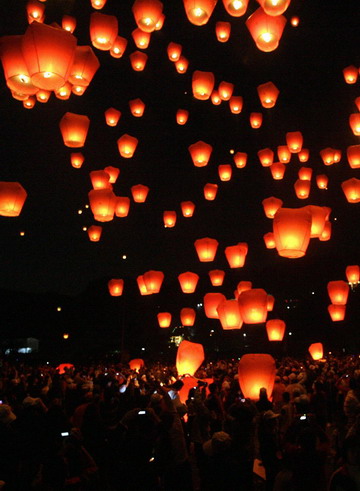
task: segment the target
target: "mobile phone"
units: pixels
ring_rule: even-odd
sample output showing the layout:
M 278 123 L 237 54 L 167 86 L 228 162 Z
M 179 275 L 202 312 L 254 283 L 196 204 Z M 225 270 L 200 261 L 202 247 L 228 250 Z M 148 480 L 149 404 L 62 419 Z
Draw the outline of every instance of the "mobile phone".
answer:
M 146 413 L 146 411 L 144 410 L 140 410 L 139 412 L 138 410 L 138 415 L 145 415 Z
M 61 436 L 64 437 L 65 437 L 69 436 L 69 432 L 61 432 Z

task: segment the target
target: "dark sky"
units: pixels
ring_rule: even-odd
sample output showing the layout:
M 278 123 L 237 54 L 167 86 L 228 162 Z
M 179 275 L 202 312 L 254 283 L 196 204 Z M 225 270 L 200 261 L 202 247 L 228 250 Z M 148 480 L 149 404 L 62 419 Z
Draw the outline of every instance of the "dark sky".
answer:
M 348 204 L 339 185 L 343 180 L 360 175 L 347 164 L 346 147 L 360 142 L 350 131 L 348 115 L 357 110 L 353 100 L 359 95 L 359 84 L 345 85 L 341 69 L 349 65 L 359 66 L 359 4 L 357 0 L 293 1 L 285 15 L 288 20 L 279 48 L 271 53 L 259 52 L 247 31 L 245 20 L 257 7 L 257 2 L 250 0 L 247 15 L 238 19 L 228 16 L 220 0 L 207 26 L 197 27 L 189 23 L 180 0 L 164 1 L 166 20 L 162 30 L 152 34 L 145 72 L 137 73 L 130 68 L 129 54 L 137 49 L 130 36 L 136 26 L 131 13 L 131 1 L 108 0 L 103 13 L 116 15 L 119 21 L 119 34 L 129 40 L 125 56 L 117 60 L 94 48 L 102 66 L 82 98 L 71 95 L 70 101 L 61 101 L 52 96 L 47 104 L 37 103 L 33 110 L 24 110 L 21 102 L 13 100 L 2 77 L 0 89 L 1 181 L 20 181 L 29 194 L 20 218 L 0 218 L 0 288 L 8 291 L 32 293 L 52 293 L 74 296 L 82 294 L 93 281 L 105 292 L 108 279 L 119 276 L 125 279 L 125 292 L 136 288 L 135 278 L 149 269 L 164 270 L 163 296 L 149 305 L 149 300 L 137 298 L 137 309 L 168 310 L 175 298 L 178 305 L 187 306 L 201 300 L 204 292 L 212 290 L 207 274 L 210 269 L 224 269 L 227 274 L 223 292 L 229 299 L 239 280 L 253 280 L 253 286 L 274 294 L 281 305 L 282 299 L 309 295 L 315 290 L 321 304 L 319 317 L 328 326 L 326 285 L 329 280 L 345 279 L 345 266 L 360 263 L 359 204 Z M 265 249 L 262 236 L 273 226 L 263 213 L 261 201 L 270 196 L 281 198 L 285 207 L 299 207 L 310 204 L 331 206 L 333 234 L 329 243 L 312 239 L 306 257 L 295 260 L 280 258 L 275 251 Z M 91 243 L 82 228 L 95 223 L 90 210 L 85 209 L 90 184 L 89 171 L 115 165 L 122 171 L 114 189 L 117 195 L 130 196 L 130 186 L 140 183 L 150 186 L 148 201 L 142 205 L 131 203 L 129 216 L 103 225 L 103 236 L 100 243 Z M 285 144 L 286 131 L 302 131 L 305 147 L 310 149 L 309 165 L 314 170 L 310 198 L 299 201 L 293 188 L 300 165 L 294 154 L 282 181 L 273 181 L 269 170 L 261 166 L 256 154 L 259 149 Z M 244 97 L 244 109 L 240 115 L 232 115 L 225 101 L 220 107 L 192 98 L 191 77 L 194 70 L 213 71 L 217 84 L 224 80 L 235 84 L 235 94 Z M 80 170 L 70 167 L 70 149 L 64 146 L 58 124 L 66 111 L 87 115 L 92 121 L 84 150 L 85 162 Z M 90 0 L 46 0 L 46 23 L 61 22 L 62 14 L 76 15 L 78 45 L 89 45 Z M 2 34 L 23 34 L 26 28 L 25 2 L 17 1 L 1 5 Z M 193 241 L 205 235 L 220 241 L 215 263 L 198 263 Z M 248 242 L 249 250 L 244 269 L 229 270 L 223 249 L 238 242 Z M 209 142 L 214 148 L 209 165 L 203 168 L 193 167 L 187 147 L 198 140 Z M 180 43 L 190 63 L 187 74 L 179 75 L 167 57 L 166 48 L 170 41 Z M 262 109 L 255 87 L 271 80 L 281 91 L 274 109 Z M 180 292 L 176 275 L 189 270 L 200 274 L 199 291 L 190 299 Z M 136 136 L 140 141 L 133 159 L 123 159 L 118 153 L 116 141 L 124 132 Z M 343 150 L 341 162 L 330 167 L 323 165 L 318 151 L 329 146 Z M 219 43 L 214 35 L 215 23 L 220 20 L 231 22 L 232 34 L 228 43 Z M 110 105 L 122 111 L 122 117 L 116 128 L 105 125 L 104 112 Z M 147 104 L 143 118 L 134 118 L 129 111 L 128 101 L 139 97 Z M 244 169 L 235 169 L 229 150 L 248 152 L 248 166 Z M 162 219 L 163 210 L 177 210 L 179 221 L 174 229 L 164 229 Z M 232 162 L 234 176 L 230 182 L 221 182 L 217 174 L 217 165 Z M 202 190 L 205 182 L 218 182 L 218 198 L 212 202 L 204 200 Z M 194 217 L 187 220 L 181 216 L 180 201 L 192 200 L 196 205 Z M 264 116 L 263 126 L 257 131 L 250 128 L 249 113 L 260 110 Z M 179 127 L 175 121 L 176 110 L 181 107 L 190 111 L 189 124 Z M 315 175 L 323 173 L 329 176 L 329 189 L 325 191 L 316 188 Z M 294 29 L 289 22 L 292 15 L 300 16 L 300 25 Z M 348 302 L 359 303 L 358 292 Z

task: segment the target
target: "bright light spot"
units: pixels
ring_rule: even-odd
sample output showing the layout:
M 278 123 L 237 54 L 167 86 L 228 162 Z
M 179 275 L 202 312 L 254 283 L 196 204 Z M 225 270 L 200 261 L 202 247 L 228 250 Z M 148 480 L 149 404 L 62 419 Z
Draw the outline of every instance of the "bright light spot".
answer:
M 67 95 L 67 94 L 66 90 L 63 90 L 59 92 L 59 95 L 63 97 Z
M 87 231 L 87 227 L 84 226 L 82 229 L 83 231 Z
M 243 337 L 246 337 L 246 333 L 243 333 Z
M 267 32 L 263 33 L 260 37 L 265 43 L 270 43 L 273 39 L 273 35 L 271 34 L 272 33 Z
M 77 79 L 82 79 L 82 76 L 80 74 L 76 74 L 75 77 Z
M 293 335 L 292 334 L 292 332 L 289 332 L 289 336 Z
M 232 8 L 233 6 L 234 10 L 238 10 L 242 8 L 243 4 L 242 1 L 238 0 L 234 0 L 232 3 Z
M 146 351 L 145 350 L 144 346 L 143 348 L 141 348 L 142 351 Z
M 88 210 L 89 206 L 88 203 L 87 205 L 86 203 L 85 208 L 87 208 Z
M 115 54 L 119 54 L 120 53 L 120 49 L 116 47 L 113 49 L 113 51 Z
M 334 217 L 334 221 L 337 221 L 337 217 Z
M 61 306 L 57 307 L 57 311 L 59 312 L 63 309 L 60 307 Z
M 313 295 L 316 293 L 313 291 L 310 293 Z
M 148 17 L 147 18 L 143 18 L 142 21 L 142 23 L 148 26 L 150 26 L 152 23 L 152 19 Z
M 44 72 L 43 76 L 45 77 L 43 78 L 51 78 L 52 75 L 54 75 L 50 72 Z
M 194 16 L 198 17 L 202 17 L 200 16 L 204 15 L 204 10 L 200 8 L 196 8 L 192 10 L 194 15 Z
M 107 38 L 105 37 L 98 37 L 97 40 L 98 43 L 101 44 L 106 44 L 107 42 Z
M 23 74 L 19 75 L 19 80 L 23 83 L 29 83 L 30 78 L 27 76 Z
M 80 215 L 81 215 L 83 211 L 80 209 L 78 211 L 79 216 Z
M 37 11 L 33 11 L 31 15 L 32 15 L 32 17 L 36 19 L 37 18 L 39 17 L 39 13 Z
M 21 231 L 20 234 L 20 236 L 25 236 L 25 232 L 23 231 Z

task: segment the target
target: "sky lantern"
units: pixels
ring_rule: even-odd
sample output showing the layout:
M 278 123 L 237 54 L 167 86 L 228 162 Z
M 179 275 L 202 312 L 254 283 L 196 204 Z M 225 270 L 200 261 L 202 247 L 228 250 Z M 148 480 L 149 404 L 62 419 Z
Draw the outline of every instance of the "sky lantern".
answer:
M 263 200 L 262 203 L 266 217 L 273 219 L 278 209 L 283 205 L 283 201 L 282 200 L 275 197 L 270 197 Z
M 236 152 L 233 157 L 235 164 L 237 168 L 243 168 L 246 166 L 247 160 L 247 153 L 243 152 Z
M 116 167 L 110 166 L 108 166 L 104 168 L 104 171 L 108 173 L 109 177 L 109 181 L 112 185 L 113 184 L 117 181 L 117 179 L 120 173 L 120 169 Z
M 276 247 L 275 242 L 275 240 L 273 232 L 269 232 L 265 234 L 264 233 L 263 237 L 265 245 L 267 249 L 273 249 Z
M 231 31 L 231 24 L 228 22 L 223 22 L 220 21 L 216 22 L 215 30 L 216 36 L 218 41 L 223 43 L 228 41 L 230 37 Z
M 194 325 L 196 316 L 196 311 L 192 308 L 182 308 L 180 312 L 180 319 L 183 326 L 187 326 L 190 327 Z
M 295 181 L 294 186 L 295 191 L 296 195 L 299 199 L 306 199 L 308 198 L 310 193 L 311 183 L 309 180 L 303 180 L 299 179 Z
M 274 296 L 269 294 L 268 296 L 267 294 L 267 311 L 269 312 L 273 310 L 275 302 L 275 298 Z
M 117 196 L 116 199 L 115 211 L 115 215 L 118 217 L 127 217 L 129 212 L 130 205 L 130 201 L 129 197 L 125 197 Z
M 349 203 L 356 203 L 360 202 L 360 180 L 356 178 L 352 178 L 342 182 L 341 186 L 346 198 Z
M 70 154 L 70 158 L 71 164 L 74 168 L 81 168 L 82 165 L 84 161 L 84 157 L 82 153 L 80 152 L 73 152 Z
M 176 211 L 168 210 L 163 212 L 163 217 L 164 227 L 167 228 L 171 228 L 175 227 L 176 223 L 177 217 Z
M 236 96 L 232 95 L 229 100 L 229 104 L 230 110 L 233 114 L 240 114 L 242 110 L 243 106 L 243 100 L 242 96 Z
M 249 324 L 256 324 L 265 322 L 266 320 L 268 310 L 267 308 L 268 296 L 265 290 L 261 289 L 250 289 L 242 292 L 239 296 L 238 300 L 240 309 L 240 313 L 244 323 Z
M 212 286 L 221 286 L 223 283 L 225 275 L 225 272 L 221 270 L 212 270 L 208 272 Z
M 176 365 L 177 371 L 179 376 L 188 375 L 193 376 L 203 362 L 205 357 L 203 346 L 199 343 L 195 343 L 184 340 L 180 344 L 177 351 L 176 361 Z
M 72 16 L 68 15 L 63 15 L 62 20 L 62 28 L 67 31 L 71 33 L 73 33 L 76 27 L 76 18 Z
M 182 45 L 174 42 L 170 42 L 167 47 L 167 51 L 168 57 L 170 61 L 175 62 L 179 60 L 181 55 L 182 49 Z
M 234 17 L 239 17 L 245 14 L 248 4 L 248 0 L 223 0 L 223 3 L 226 10 L 228 14 Z
M 213 201 L 216 197 L 218 189 L 218 184 L 208 183 L 204 185 L 204 196 L 206 200 Z
M 129 365 L 130 369 L 138 372 L 140 369 L 144 367 L 144 361 L 141 359 L 134 359 L 129 361 Z
M 108 289 L 111 296 L 121 296 L 123 292 L 124 282 L 124 280 L 122 279 L 111 279 L 108 283 Z
M 31 109 L 35 106 L 36 102 L 36 98 L 34 96 L 29 96 L 25 101 L 24 99 L 23 104 L 24 108 L 29 109 Z
M 260 162 L 263 167 L 267 167 L 273 164 L 274 154 L 274 153 L 270 148 L 266 148 L 258 151 L 257 154 L 259 158 Z
M 178 277 L 181 289 L 183 293 L 187 293 L 189 294 L 194 292 L 197 286 L 198 281 L 200 276 L 195 273 L 191 272 L 184 272 L 186 273 L 179 274 Z
M 141 184 L 139 184 L 131 187 L 131 191 L 134 202 L 140 203 L 144 203 L 146 201 L 149 191 L 149 187 L 146 186 Z
M 143 277 L 143 275 L 139 275 L 137 278 L 137 283 L 141 296 L 144 296 L 152 294 L 152 292 L 148 291 L 145 284 Z
M 345 319 L 346 311 L 346 305 L 336 305 L 330 304 L 328 307 L 328 311 L 332 321 L 335 322 L 342 321 Z
M 125 158 L 132 158 L 134 154 L 138 144 L 138 139 L 135 137 L 131 136 L 127 134 L 124 134 L 117 140 L 118 148 L 120 155 Z
M 45 5 L 37 0 L 29 0 L 26 5 L 27 17 L 28 23 L 30 24 L 35 21 L 40 22 L 38 23 L 43 23 L 45 19 Z
M 118 21 L 116 17 L 112 15 L 110 15 L 94 12 L 90 16 L 90 35 L 91 41 L 93 46 L 99 50 L 106 51 L 110 50 L 115 41 L 118 34 Z
M 131 65 L 134 71 L 139 71 L 137 72 L 143 71 L 146 65 L 148 58 L 147 54 L 139 51 L 135 51 L 129 55 Z
M 88 236 L 91 242 L 99 242 L 102 234 L 102 226 L 92 225 L 87 229 Z
M 344 79 L 347 84 L 355 84 L 357 81 L 359 73 L 357 67 L 353 65 L 349 65 L 351 66 L 346 67 L 343 69 L 343 73 Z
M 268 15 L 273 16 L 278 16 L 285 12 L 287 9 L 289 5 L 291 0 L 257 0 L 260 5 Z
M 259 393 L 261 388 L 265 388 L 268 396 L 270 399 L 272 393 L 275 381 L 276 369 L 275 361 L 271 355 L 267 354 L 246 354 L 241 357 L 238 367 L 238 379 L 241 391 L 242 391 L 244 398 L 248 398 L 255 401 L 259 399 Z
M 271 82 L 267 82 L 267 83 L 262 84 L 257 87 L 257 90 L 261 105 L 265 108 L 270 108 L 274 107 L 277 101 L 278 96 L 280 92 L 278 88 Z
M 320 155 L 323 161 L 324 165 L 328 165 L 326 166 L 332 165 L 335 161 L 334 149 L 330 148 L 332 147 L 328 147 L 324 149 L 323 148 L 320 152 Z
M 184 109 L 178 109 L 176 115 L 176 120 L 177 124 L 181 125 L 185 125 L 187 123 L 189 115 L 189 111 L 188 111 Z
M 130 99 L 129 104 L 130 110 L 131 112 L 134 117 L 142 117 L 144 113 L 145 109 L 145 103 L 139 98 L 135 98 L 137 99 L 131 100 Z
M 359 265 L 351 265 L 346 267 L 346 276 L 347 280 L 351 285 L 355 285 L 359 283 L 360 279 L 360 269 Z
M 302 257 L 305 255 L 310 239 L 312 219 L 310 211 L 306 208 L 293 209 L 289 208 L 280 208 L 274 216 L 273 227 L 276 248 L 280 256 L 290 258 L 297 258 Z
M 304 148 L 302 148 L 298 153 L 298 158 L 301 163 L 304 163 L 308 161 L 309 157 L 309 150 Z
M 239 243 L 232 246 L 225 247 L 225 255 L 229 264 L 230 268 L 236 268 L 243 267 L 245 263 L 245 259 L 248 251 L 248 247 L 247 243 Z
M 227 181 L 231 180 L 232 174 L 232 168 L 230 164 L 223 164 L 218 166 L 218 173 L 221 181 Z
M 211 293 L 213 292 L 205 294 L 203 303 L 204 305 L 204 309 L 206 317 L 213 319 L 219 319 L 217 309 L 218 306 L 221 302 L 226 300 L 226 297 L 221 293 Z
M 246 21 L 246 25 L 258 49 L 265 52 L 270 52 L 275 50 L 278 46 L 286 23 L 286 19 L 283 15 L 272 16 L 268 15 L 260 6 Z
M 192 77 L 192 89 L 194 98 L 201 100 L 207 100 L 209 99 L 214 88 L 215 80 L 214 74 L 211 72 L 207 72 L 203 71 L 195 70 Z
M 50 97 L 52 92 L 48 90 L 43 89 L 39 89 L 35 95 L 36 98 L 38 102 L 43 103 L 47 103 Z
M 355 169 L 356 168 L 360 168 L 360 145 L 352 145 L 347 148 L 347 156 L 348 162 L 351 168 Z
M 102 170 L 96 170 L 90 172 L 90 178 L 92 183 L 93 189 L 112 189 L 112 187 L 109 181 L 110 177 L 108 173 L 106 171 Z
M 182 213 L 184 217 L 192 217 L 195 209 L 195 205 L 193 202 L 189 201 L 184 201 L 180 203 L 181 207 Z
M 153 293 L 159 293 L 159 292 L 161 288 L 164 277 L 164 273 L 160 271 L 155 271 L 151 270 L 143 274 L 143 277 L 144 283 L 148 292 Z
M 175 67 L 177 72 L 181 74 L 187 73 L 186 72 L 188 68 L 189 62 L 186 57 L 182 56 L 180 56 L 179 60 L 175 62 Z
M 19 93 L 15 91 L 11 91 L 11 96 L 16 100 L 23 101 L 23 102 L 27 100 L 29 96 L 30 95 L 26 94 Z
M 284 321 L 279 319 L 271 319 L 266 322 L 266 329 L 269 341 L 282 341 L 285 333 L 286 325 Z
M 290 162 L 291 157 L 291 153 L 287 145 L 281 145 L 277 147 L 277 154 L 280 162 L 284 164 L 286 164 Z
M 215 7 L 217 0 L 183 0 L 186 15 L 189 21 L 196 26 L 200 26 L 205 25 L 208 21 Z
M 234 299 L 225 300 L 220 303 L 217 308 L 218 316 L 223 329 L 225 330 L 240 329 L 243 323 L 240 313 L 238 301 Z
M 298 27 L 298 26 L 300 22 L 300 20 L 298 16 L 295 16 L 291 17 L 290 21 L 292 26 L 294 27 Z
M 98 10 L 102 9 L 105 5 L 107 0 L 91 0 L 91 4 L 94 9 Z
M 284 176 L 286 168 L 286 167 L 283 163 L 279 162 L 275 162 L 269 166 L 272 176 L 274 180 L 282 180 Z
M 114 216 L 115 211 L 116 197 L 111 189 L 98 189 L 96 190 L 91 190 L 88 194 L 90 206 L 92 212 L 95 220 L 102 222 L 107 222 L 112 220 Z
M 222 102 L 222 100 L 219 94 L 218 90 L 213 90 L 211 94 L 211 101 L 213 105 L 220 105 Z
M 132 31 L 132 37 L 137 48 L 141 49 L 145 49 L 148 48 L 151 38 L 151 34 L 147 32 L 145 32 L 139 28 L 136 28 L 136 29 Z
M 207 165 L 209 161 L 213 148 L 210 144 L 202 141 L 198 141 L 188 147 L 194 166 L 199 167 L 203 167 Z
M 60 28 L 34 22 L 27 29 L 22 38 L 22 50 L 24 58 L 32 84 L 42 89 L 49 90 L 55 90 L 63 86 L 68 79 L 75 54 L 77 40 L 72 34 Z
M 71 86 L 70 82 L 66 82 L 63 86 L 58 89 L 56 89 L 55 94 L 56 97 L 61 100 L 67 100 L 70 98 L 72 85 Z
M 77 84 L 85 86 L 89 85 L 100 66 L 100 62 L 94 52 L 90 46 L 77 46 L 75 52 L 75 56 L 73 64 L 70 71 L 69 80 L 72 84 Z
M 61 132 L 65 146 L 72 148 L 84 147 L 90 123 L 88 116 L 66 112 L 61 119 L 59 124 Z
M 121 112 L 118 110 L 112 107 L 111 107 L 105 111 L 105 120 L 107 125 L 113 127 L 115 127 L 118 123 L 120 119 L 121 115 Z
M 257 129 L 261 127 L 263 121 L 263 117 L 262 113 L 254 112 L 253 111 L 250 115 L 250 124 L 253 129 Z
M 327 286 L 327 290 L 332 304 L 335 305 L 346 305 L 348 297 L 349 291 L 349 287 L 348 283 L 342 280 L 332 281 L 328 282 Z
M 323 347 L 322 343 L 314 343 L 309 346 L 308 350 L 313 360 L 319 360 L 323 358 Z
M 326 191 L 328 184 L 328 178 L 326 175 L 322 174 L 316 176 L 316 183 L 319 189 L 325 189 Z
M 303 143 L 303 137 L 301 132 L 300 131 L 296 131 L 294 132 L 290 132 L 286 133 L 286 140 L 288 148 L 291 153 L 298 153 L 301 151 Z
M 324 229 L 326 221 L 331 211 L 331 209 L 324 207 L 313 205 L 309 205 L 304 208 L 309 210 L 311 214 L 312 221 L 310 238 L 319 238 L 321 235 Z
M 167 312 L 160 312 L 157 314 L 158 324 L 159 322 L 159 327 L 163 328 L 167 328 L 169 327 L 171 323 L 172 317 L 171 313 Z
M 15 217 L 19 216 L 22 210 L 24 204 L 27 197 L 27 193 L 20 183 L 16 182 L 8 182 L 2 181 L 0 184 L 0 215 L 8 217 Z
M 163 5 L 161 1 L 157 0 L 135 0 L 132 7 L 132 10 L 136 24 L 142 30 L 146 32 L 153 32 L 156 28 L 156 26 L 159 21 L 162 14 L 163 9 Z
M 330 240 L 332 231 L 332 225 L 330 221 L 326 221 L 325 224 L 324 228 L 319 238 L 320 241 L 326 241 Z
M 116 36 L 116 37 L 113 44 L 110 49 L 110 55 L 114 58 L 118 59 L 122 57 L 126 49 L 127 45 L 128 42 L 126 38 L 120 36 Z
M 251 290 L 252 286 L 252 282 L 248 281 L 240 281 L 237 286 L 237 290 L 239 294 L 239 296 L 242 292 L 246 291 Z
M 165 21 L 165 15 L 162 13 L 159 18 L 155 26 L 155 31 L 157 31 L 161 30 Z
M 72 88 L 72 93 L 77 96 L 82 96 L 85 92 L 87 88 L 87 86 L 77 85 L 73 85 Z
M 356 106 L 359 112 L 360 110 L 360 96 L 358 97 L 354 100 Z
M 206 237 L 206 238 L 197 239 L 194 244 L 198 257 L 201 262 L 212 262 L 214 259 L 217 251 L 218 245 L 218 240 L 214 239 Z
M 306 167 L 301 167 L 298 172 L 298 176 L 300 180 L 304 180 L 311 181 L 313 171 L 312 168 Z
M 228 101 L 231 97 L 233 93 L 234 88 L 234 84 L 229 82 L 221 81 L 218 87 L 219 97 L 224 101 Z

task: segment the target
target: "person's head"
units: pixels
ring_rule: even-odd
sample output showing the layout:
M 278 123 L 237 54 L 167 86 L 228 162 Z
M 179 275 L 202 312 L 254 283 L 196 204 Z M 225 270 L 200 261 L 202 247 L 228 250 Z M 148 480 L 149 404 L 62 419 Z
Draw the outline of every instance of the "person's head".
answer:
M 261 387 L 263 388 L 260 388 L 259 393 L 259 399 L 262 400 L 267 400 L 268 398 L 267 393 L 267 389 L 265 387 Z

